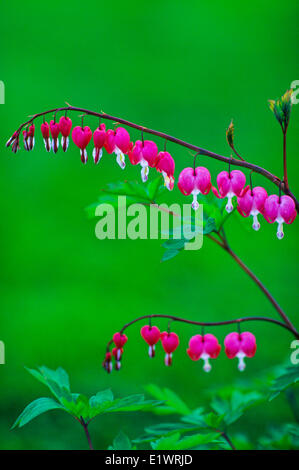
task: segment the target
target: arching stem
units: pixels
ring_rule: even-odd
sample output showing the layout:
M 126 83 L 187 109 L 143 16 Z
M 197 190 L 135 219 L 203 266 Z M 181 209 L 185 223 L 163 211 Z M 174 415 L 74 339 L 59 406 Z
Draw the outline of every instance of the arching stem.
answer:
M 244 160 L 239 160 L 235 158 L 226 157 L 194 145 L 172 136 L 162 132 L 147 128 L 124 119 L 109 115 L 110 114 L 96 112 L 85 109 L 72 106 L 64 107 L 56 108 L 41 112 L 29 117 L 31 119 L 23 123 L 18 128 L 17 132 L 20 133 L 22 128 L 39 117 L 52 113 L 56 113 L 60 111 L 71 111 L 78 112 L 104 119 L 110 120 L 147 133 L 151 134 L 189 149 L 198 152 L 203 156 L 206 156 L 224 162 L 228 164 L 229 162 L 233 165 L 249 169 L 256 173 L 258 173 L 274 183 L 278 188 L 282 180 L 267 170 L 254 164 L 248 162 Z M 288 184 L 285 184 L 283 188 L 284 193 L 290 196 L 295 202 L 297 212 L 299 213 L 299 202 L 294 195 L 289 189 Z

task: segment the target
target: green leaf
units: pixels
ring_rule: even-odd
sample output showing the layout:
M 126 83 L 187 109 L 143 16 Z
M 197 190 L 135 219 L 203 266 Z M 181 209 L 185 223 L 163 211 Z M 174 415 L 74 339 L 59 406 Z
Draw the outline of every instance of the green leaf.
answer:
M 88 419 L 90 414 L 89 400 L 88 399 L 85 395 L 81 394 L 72 394 L 72 399 L 71 401 L 64 398 L 61 399 L 61 402 L 70 414 L 79 418 L 83 417 L 83 419 Z
M 295 384 L 299 381 L 299 365 L 294 365 L 285 368 L 282 374 L 275 378 L 270 389 L 272 393 L 271 394 L 269 399 L 270 401 L 274 399 L 281 392 L 287 388 Z
M 173 450 L 184 450 L 191 449 L 195 447 L 200 445 L 204 445 L 215 441 L 219 438 L 220 434 L 221 433 L 210 433 L 208 434 L 193 434 L 195 435 L 185 437 L 175 444 Z
M 97 202 L 93 203 L 86 208 L 86 211 L 88 218 L 94 218 L 96 209 L 99 204 L 108 203 L 114 208 L 119 208 L 123 206 L 119 204 L 119 196 L 126 196 L 126 200 L 122 203 L 127 207 L 136 203 L 145 203 L 149 204 L 154 202 L 162 193 L 165 189 L 163 184 L 161 174 L 154 180 L 150 181 L 146 184 L 135 181 L 121 181 L 107 184 L 102 190 Z
M 70 388 L 69 379 L 68 375 L 65 370 L 60 367 L 56 370 L 52 370 L 44 366 L 40 366 L 38 370 L 26 368 L 27 371 L 34 377 L 49 388 L 49 389 L 57 399 L 61 402 L 62 398 L 66 400 L 72 401 L 72 396 L 70 392 Z
M 156 201 L 156 200 L 165 190 L 165 186 L 163 182 L 163 178 L 161 174 L 158 177 L 151 181 L 147 184 L 147 193 L 151 201 Z
M 125 434 L 121 431 L 115 438 L 113 441 L 113 446 L 111 446 L 110 445 L 109 450 L 132 450 L 132 445 L 130 440 L 126 434 Z
M 182 423 L 176 422 L 178 423 L 161 423 L 156 425 L 150 426 L 145 428 L 145 432 L 152 435 L 157 436 L 164 436 L 173 433 L 178 432 L 182 433 L 183 432 L 189 432 L 195 429 L 197 429 L 192 425 L 187 425 Z
M 226 425 L 229 425 L 238 420 L 249 407 L 262 401 L 263 397 L 260 393 L 256 392 L 252 392 L 244 394 L 236 390 L 233 392 L 230 400 L 226 400 L 220 397 L 215 397 L 211 403 L 211 407 L 217 414 L 221 416 Z
M 153 450 L 184 450 L 191 449 L 197 446 L 207 444 L 212 442 L 216 440 L 220 435 L 220 433 L 199 434 L 195 434 L 190 436 L 187 436 L 180 440 L 180 432 L 162 438 L 152 443 Z
M 95 395 L 90 398 L 89 403 L 91 407 L 97 407 L 103 404 L 103 403 L 112 402 L 114 399 L 112 391 L 109 389 L 104 390 L 99 392 Z
M 38 416 L 48 411 L 56 409 L 60 409 L 65 410 L 64 407 L 51 398 L 39 398 L 30 403 L 23 411 L 12 426 L 12 430 L 16 427 L 21 427 L 23 426 Z
M 146 391 L 152 395 L 155 398 L 164 402 L 165 402 L 165 405 L 157 407 L 153 409 L 154 413 L 159 414 L 171 414 L 178 413 L 176 414 L 186 415 L 190 414 L 190 410 L 188 407 L 175 392 L 167 388 L 162 389 L 155 385 L 151 384 L 145 387 Z
M 176 433 L 162 438 L 156 441 L 151 443 L 152 448 L 155 450 L 173 450 L 176 443 L 179 441 L 180 437 L 180 433 Z

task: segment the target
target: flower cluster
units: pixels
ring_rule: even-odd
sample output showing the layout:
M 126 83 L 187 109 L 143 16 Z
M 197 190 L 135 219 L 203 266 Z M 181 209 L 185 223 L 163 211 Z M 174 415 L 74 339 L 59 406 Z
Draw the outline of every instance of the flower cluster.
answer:
M 159 152 L 155 142 L 148 140 L 137 140 L 135 143 L 131 141 L 128 131 L 122 127 L 118 127 L 114 129 L 107 129 L 104 123 L 100 124 L 93 133 L 89 126 L 75 126 L 72 131 L 72 122 L 70 118 L 66 116 L 62 116 L 58 122 L 51 120 L 49 125 L 45 120 L 41 125 L 41 132 L 44 142 L 47 151 L 57 153 L 59 146 L 59 137 L 61 134 L 61 146 L 64 152 L 69 148 L 69 137 L 71 133 L 74 144 L 80 149 L 81 160 L 85 165 L 88 159 L 87 148 L 92 138 L 94 147 L 92 152 L 94 163 L 98 164 L 103 155 L 103 148 L 109 154 L 115 154 L 117 162 L 121 169 L 124 169 L 126 165 L 125 156 L 128 156 L 132 165 L 141 165 L 141 177 L 143 182 L 147 181 L 150 168 L 154 168 L 161 173 L 164 179 L 165 186 L 171 191 L 174 186 L 174 180 L 175 162 L 169 152 L 163 151 Z M 28 151 L 34 149 L 34 135 L 35 127 L 33 123 L 23 131 L 24 147 Z M 19 133 L 16 131 L 6 144 L 8 147 L 12 144 L 12 150 L 15 154 L 20 148 L 19 141 Z
M 284 235 L 283 228 L 283 223 L 291 224 L 294 220 L 297 214 L 295 204 L 292 198 L 286 195 L 281 196 L 275 195 L 268 195 L 265 189 L 261 187 L 257 187 L 245 186 L 246 182 L 246 178 L 243 172 L 239 170 L 227 171 L 220 172 L 217 177 L 217 183 L 218 189 L 211 184 L 211 176 L 209 170 L 203 167 L 192 168 L 190 167 L 184 169 L 180 174 L 178 180 L 178 186 L 181 192 L 186 196 L 193 195 L 192 207 L 195 211 L 199 206 L 197 199 L 198 194 L 207 195 L 211 189 L 216 198 L 227 198 L 226 210 L 229 214 L 233 209 L 232 198 L 237 197 L 237 211 L 244 217 L 253 216 L 253 229 L 257 231 L 261 227 L 258 218 L 259 214 L 263 215 L 266 221 L 270 223 L 277 222 L 277 235 L 278 239 L 282 239 Z
M 224 340 L 225 352 L 229 359 L 238 358 L 238 368 L 241 372 L 245 369 L 246 365 L 244 361 L 245 357 L 253 357 L 256 352 L 256 340 L 254 335 L 249 332 L 232 332 L 226 336 Z M 202 359 L 204 363 L 203 368 L 204 372 L 209 372 L 212 367 L 209 360 L 217 358 L 221 350 L 221 346 L 215 336 L 211 334 L 198 334 L 191 337 L 188 347 L 186 351 L 191 360 L 196 361 Z M 160 340 L 165 353 L 165 365 L 169 367 L 172 363 L 173 353 L 178 347 L 180 342 L 177 333 L 166 331 L 161 332 L 157 326 L 146 325 L 142 327 L 140 332 L 142 337 L 149 346 L 149 355 L 152 359 L 155 355 L 155 347 Z M 119 371 L 121 364 L 121 360 L 123 353 L 123 347 L 127 340 L 127 336 L 121 333 L 115 333 L 113 337 L 113 341 L 115 345 L 111 352 L 107 350 L 103 364 L 104 369 L 109 373 L 112 371 L 112 355 L 115 359 L 115 369 Z
M 72 140 L 80 150 L 81 159 L 84 164 L 88 161 L 87 148 L 93 137 L 93 160 L 97 165 L 103 156 L 103 148 L 109 154 L 115 154 L 118 165 L 124 170 L 126 164 L 125 157 L 128 156 L 131 165 L 141 165 L 141 178 L 143 182 L 147 181 L 150 168 L 154 168 L 163 175 L 165 186 L 171 191 L 174 187 L 174 181 L 175 163 L 173 157 L 165 150 L 159 152 L 156 143 L 150 140 L 141 140 L 132 143 L 128 130 L 120 126 L 113 129 L 106 129 L 105 123 L 100 123 L 93 133 L 89 126 L 76 126 L 72 129 L 72 120 L 65 115 L 57 123 L 55 118 L 48 123 L 44 121 L 41 125 L 41 130 L 46 150 L 56 153 L 59 147 L 59 138 L 61 134 L 61 146 L 64 152 L 69 148 L 69 137 L 72 131 Z M 210 172 L 206 167 L 189 167 L 182 170 L 178 179 L 178 187 L 184 196 L 193 196 L 192 207 L 196 211 L 200 205 L 197 200 L 198 194 L 207 195 L 211 190 L 217 198 L 227 199 L 226 210 L 229 214 L 233 209 L 233 198 L 237 199 L 237 210 L 244 217 L 253 216 L 253 229 L 257 231 L 261 227 L 258 218 L 259 213 L 270 223 L 277 222 L 277 238 L 282 239 L 284 235 L 283 228 L 284 223 L 291 224 L 297 215 L 294 200 L 288 195 L 268 195 L 265 189 L 261 187 L 252 188 L 251 184 L 246 186 L 246 177 L 241 170 L 221 171 L 216 178 L 217 187 L 212 186 Z M 34 140 L 35 127 L 32 120 L 23 131 L 24 146 L 27 151 L 34 149 Z M 12 151 L 17 152 L 20 147 L 19 142 L 19 130 L 12 135 L 6 146 L 12 146 Z

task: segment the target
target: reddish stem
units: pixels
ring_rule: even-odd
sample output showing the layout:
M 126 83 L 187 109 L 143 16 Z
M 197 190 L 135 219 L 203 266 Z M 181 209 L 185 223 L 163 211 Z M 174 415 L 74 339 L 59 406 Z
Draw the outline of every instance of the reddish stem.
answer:
M 90 433 L 89 435 L 88 425 L 85 421 L 81 415 L 81 419 L 80 422 L 84 429 L 87 439 L 90 450 L 94 450 L 91 440 Z

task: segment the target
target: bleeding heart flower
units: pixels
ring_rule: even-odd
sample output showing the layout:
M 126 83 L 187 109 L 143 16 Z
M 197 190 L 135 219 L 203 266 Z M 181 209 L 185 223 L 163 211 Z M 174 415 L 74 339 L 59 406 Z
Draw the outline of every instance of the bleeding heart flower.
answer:
M 229 214 L 233 210 L 232 199 L 235 196 L 240 196 L 246 182 L 246 178 L 244 174 L 239 170 L 234 170 L 229 173 L 225 171 L 220 172 L 217 177 L 217 183 L 219 190 L 219 194 L 215 187 L 211 188 L 213 192 L 216 197 L 221 198 L 227 197 L 227 201 L 226 210 Z
M 24 146 L 25 150 L 29 151 L 33 149 L 34 148 L 35 140 L 34 136 L 35 130 L 35 125 L 33 124 L 29 126 L 28 130 L 24 130 L 23 132 L 24 142 Z
M 115 368 L 116 370 L 120 370 L 121 366 L 121 361 L 123 353 L 123 348 L 118 349 L 120 348 L 115 347 L 112 351 L 112 355 L 114 356 L 115 360 Z
M 204 167 L 198 167 L 194 169 L 190 167 L 187 167 L 180 173 L 178 181 L 178 186 L 182 194 L 189 196 L 191 193 L 193 196 L 192 209 L 197 210 L 199 206 L 197 199 L 197 194 L 208 194 L 211 188 L 211 178 L 210 173 L 208 169 Z
M 54 153 L 57 153 L 59 145 L 59 142 L 58 138 L 60 131 L 59 124 L 57 123 L 53 120 L 51 120 L 50 123 L 50 130 L 52 138 L 52 149 Z
M 109 373 L 111 373 L 113 367 L 112 362 L 112 356 L 110 351 L 106 352 L 104 361 L 103 362 L 103 368 Z
M 72 123 L 71 119 L 66 116 L 62 116 L 60 119 L 59 124 L 59 128 L 61 135 L 62 133 L 61 144 L 64 152 L 68 149 L 69 143 L 69 137 L 72 126 Z
M 186 350 L 189 356 L 194 362 L 202 358 L 204 362 L 203 370 L 208 373 L 212 368 L 209 362 L 210 358 L 214 359 L 218 357 L 219 353 L 220 353 L 221 347 L 217 339 L 213 334 L 207 334 L 203 336 L 200 335 L 196 335 L 191 338 L 189 342 L 189 348 Z
M 16 130 L 6 143 L 6 147 L 11 147 L 9 146 L 15 142 L 15 141 L 19 139 L 19 134 Z
M 117 353 L 119 357 L 120 357 L 122 353 L 121 351 L 124 345 L 127 341 L 128 340 L 127 336 L 118 332 L 113 335 L 113 340 L 117 349 L 119 350 L 119 353 Z M 118 356 L 117 358 L 117 360 L 119 360 Z
M 256 187 L 252 189 L 247 188 L 241 194 L 237 199 L 238 203 L 237 211 L 244 217 L 253 216 L 253 223 L 252 228 L 256 231 L 260 229 L 260 224 L 257 217 L 259 213 L 263 213 L 264 205 L 267 198 L 267 194 L 266 190 L 262 187 Z
M 163 176 L 164 180 L 164 184 L 167 188 L 168 190 L 172 190 L 174 186 L 174 178 L 175 164 L 174 160 L 171 155 L 167 152 L 163 151 L 158 153 L 156 167 L 157 171 L 161 172 Z
M 94 131 L 93 136 L 94 144 L 93 155 L 94 163 L 97 164 L 100 160 L 102 157 L 103 150 L 102 149 L 104 145 L 106 137 L 106 127 L 104 123 L 103 123 Z
M 149 347 L 149 356 L 154 358 L 155 354 L 155 345 L 160 339 L 160 332 L 159 327 L 146 325 L 141 328 L 141 335 L 146 342 L 148 343 Z
M 49 125 L 47 122 L 43 122 L 41 125 L 41 131 L 43 138 L 45 147 L 47 152 L 50 152 L 51 148 L 50 130 Z
M 116 161 L 123 170 L 125 167 L 125 154 L 127 154 L 131 148 L 130 143 L 130 136 L 126 129 L 122 128 L 123 127 L 119 127 L 115 130 L 109 129 L 106 133 L 106 137 L 104 146 L 105 146 L 106 151 L 110 154 L 114 152 L 116 155 Z
M 165 365 L 169 367 L 172 363 L 172 353 L 175 351 L 179 344 L 179 338 L 177 334 L 172 332 L 171 333 L 167 332 L 162 332 L 160 338 L 161 336 L 161 340 L 163 348 L 166 353 L 165 358 Z
M 76 146 L 80 148 L 80 150 L 81 160 L 83 164 L 86 164 L 88 158 L 86 148 L 90 141 L 92 137 L 92 133 L 91 129 L 87 126 L 86 125 L 83 129 L 81 126 L 77 126 L 73 129 L 72 134 L 72 138 Z
M 278 223 L 277 232 L 277 238 L 281 240 L 284 236 L 283 227 L 283 223 L 291 224 L 296 217 L 297 213 L 295 204 L 292 198 L 286 195 L 280 196 L 280 199 L 278 195 L 270 195 L 266 200 L 264 206 L 264 210 L 263 214 L 266 220 L 270 223 L 276 222 Z
M 153 168 L 156 166 L 157 160 L 158 149 L 156 144 L 152 141 L 146 140 L 142 142 L 141 140 L 137 140 L 128 154 L 131 163 L 134 165 L 141 164 L 141 177 L 143 182 L 147 181 L 149 172 L 149 167 Z
M 226 355 L 230 359 L 237 357 L 239 361 L 238 364 L 238 368 L 241 372 L 245 369 L 246 365 L 244 361 L 244 357 L 254 357 L 256 350 L 256 341 L 255 337 L 252 333 L 248 332 L 239 333 L 234 332 L 227 335 L 224 341 Z

